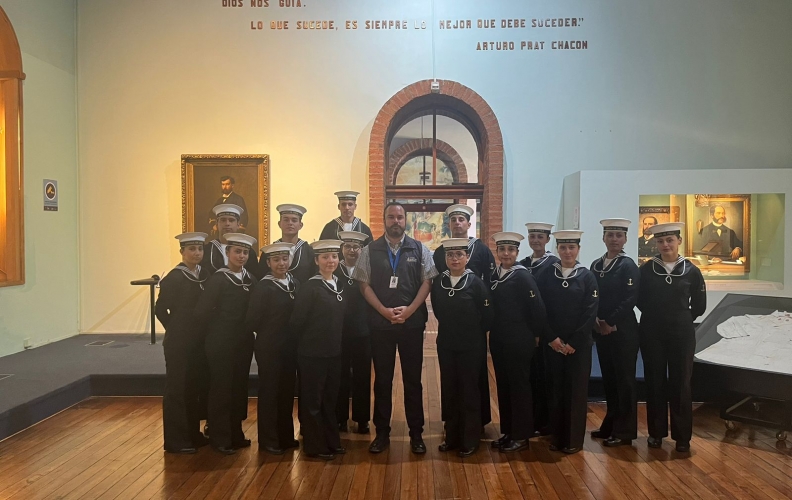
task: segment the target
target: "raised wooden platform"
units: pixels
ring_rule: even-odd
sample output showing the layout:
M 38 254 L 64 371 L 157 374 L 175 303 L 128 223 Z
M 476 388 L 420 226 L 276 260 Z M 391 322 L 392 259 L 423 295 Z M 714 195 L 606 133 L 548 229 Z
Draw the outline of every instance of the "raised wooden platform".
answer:
M 436 358 L 427 351 L 424 374 L 427 456 L 416 456 L 409 453 L 399 372 L 396 378 L 392 444 L 389 452 L 374 456 L 366 452 L 370 436 L 342 434 L 348 453 L 329 462 L 305 458 L 298 449 L 278 458 L 256 451 L 255 399 L 250 399 L 250 418 L 246 423 L 246 434 L 255 441 L 253 447 L 226 458 L 205 447 L 193 456 L 174 456 L 162 452 L 161 399 L 157 397 L 90 398 L 0 443 L 0 499 L 77 498 L 293 498 L 420 499 L 615 498 L 628 499 L 659 498 L 727 498 L 792 499 L 792 449 L 777 444 L 771 430 L 749 427 L 727 433 L 714 407 L 702 406 L 695 411 L 695 433 L 690 457 L 677 454 L 669 441 L 659 450 L 646 448 L 644 407 L 640 407 L 641 438 L 631 448 L 605 449 L 597 441 L 587 438 L 584 451 L 571 457 L 549 451 L 547 439 L 532 440 L 531 451 L 506 456 L 490 449 L 486 441 L 475 456 L 466 460 L 436 451 L 442 439 L 442 423 L 439 419 L 439 371 Z M 589 429 L 596 428 L 604 414 L 603 404 L 590 404 Z M 497 437 L 497 426 L 490 424 L 485 431 L 487 440 Z M 497 406 L 492 405 L 497 423 Z

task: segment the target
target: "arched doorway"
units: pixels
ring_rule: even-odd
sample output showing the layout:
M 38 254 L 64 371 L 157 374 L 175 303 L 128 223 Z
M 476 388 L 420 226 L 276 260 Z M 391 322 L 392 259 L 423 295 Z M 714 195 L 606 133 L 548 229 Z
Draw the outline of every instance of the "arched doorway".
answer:
M 0 286 L 18 285 L 24 283 L 23 209 L 22 196 L 23 174 L 22 107 L 22 81 L 25 77 L 22 68 L 22 58 L 17 38 L 9 19 L 0 6 Z
M 480 238 L 489 243 L 489 235 L 502 230 L 503 224 L 503 141 L 497 118 L 487 102 L 473 90 L 459 83 L 446 80 L 438 80 L 439 90 L 432 92 L 432 80 L 424 80 L 407 86 L 388 100 L 377 115 L 372 128 L 369 147 L 369 208 L 371 228 L 375 235 L 383 233 L 382 211 L 388 200 L 438 201 L 443 203 L 427 205 L 426 210 L 437 210 L 451 203 L 467 200 L 478 200 L 480 232 Z M 394 174 L 400 166 L 392 163 L 400 158 L 390 147 L 395 135 L 404 125 L 418 117 L 431 115 L 436 122 L 438 116 L 449 118 L 465 127 L 476 143 L 476 166 L 467 165 L 464 179 L 459 175 L 450 183 L 437 183 L 437 160 L 443 161 L 443 152 L 437 146 L 437 136 L 432 135 L 433 144 L 432 154 L 434 178 L 431 185 L 398 185 Z M 475 168 L 475 182 L 467 182 L 471 167 Z

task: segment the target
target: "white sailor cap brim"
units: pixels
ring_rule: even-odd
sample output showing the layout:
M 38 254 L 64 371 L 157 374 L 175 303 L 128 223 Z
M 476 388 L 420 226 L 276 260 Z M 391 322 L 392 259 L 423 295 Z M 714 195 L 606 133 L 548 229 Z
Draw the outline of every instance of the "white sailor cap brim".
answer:
M 472 216 L 474 211 L 470 206 L 462 204 L 456 204 L 448 207 L 445 212 L 448 217 L 455 215 L 464 215 L 468 221 Z
M 337 234 L 342 242 L 353 243 L 362 243 L 369 237 L 365 234 L 357 231 L 341 231 Z
M 442 241 L 441 245 L 446 251 L 455 250 L 463 250 L 468 251 L 468 246 L 469 240 L 466 238 L 450 238 Z
M 491 238 L 496 242 L 496 245 L 510 245 L 519 246 L 521 241 L 525 238 L 520 233 L 512 232 L 500 232 L 493 234 Z
M 341 201 L 347 200 L 356 201 L 357 196 L 361 193 L 354 191 L 338 191 L 333 194 Z
M 180 246 L 183 247 L 191 245 L 203 245 L 206 241 L 208 237 L 208 233 L 198 232 L 187 232 L 175 236 L 175 239 L 179 240 Z
M 622 231 L 627 232 L 631 222 L 630 220 L 621 218 L 616 218 L 612 219 L 604 219 L 599 222 L 603 227 L 603 231 Z
M 228 215 L 233 216 L 239 219 L 244 210 L 240 206 L 233 204 L 220 204 L 213 207 L 213 211 L 217 217 L 226 216 Z
M 549 236 L 554 226 L 553 224 L 545 223 L 534 222 L 530 222 L 525 224 L 528 233 L 541 233 L 545 234 Z
M 583 233 L 582 231 L 572 230 L 561 230 L 553 233 L 552 234 L 558 244 L 567 243 L 575 243 L 579 244 Z
M 656 237 L 661 237 L 671 235 L 675 235 L 680 236 L 685 226 L 685 222 L 672 222 L 668 223 L 657 224 L 648 228 L 647 232 L 648 232 Z
M 294 244 L 286 242 L 276 242 L 261 248 L 261 252 L 267 257 L 275 256 L 280 255 L 288 255 L 290 251 Z
M 326 240 L 320 240 L 313 242 L 310 244 L 315 254 L 328 253 L 338 253 L 343 242 L 340 240 L 334 240 L 328 239 Z
M 293 204 L 281 204 L 276 207 L 276 210 L 281 214 L 292 214 L 299 215 L 301 218 L 307 211 L 307 209 L 299 205 Z
M 228 245 L 237 246 L 244 247 L 242 248 L 252 249 L 256 243 L 257 239 L 247 234 L 239 233 L 226 233 L 224 237 Z

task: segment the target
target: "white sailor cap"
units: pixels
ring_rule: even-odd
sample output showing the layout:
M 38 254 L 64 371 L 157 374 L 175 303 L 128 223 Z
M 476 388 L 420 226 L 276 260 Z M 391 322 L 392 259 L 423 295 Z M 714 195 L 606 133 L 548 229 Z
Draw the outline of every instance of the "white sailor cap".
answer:
M 341 240 L 329 239 L 320 240 L 310 243 L 312 248 L 316 254 L 327 253 L 331 253 L 333 252 L 338 253 L 343 242 Z
M 294 244 L 286 242 L 277 242 L 265 246 L 261 248 L 261 252 L 267 257 L 270 257 L 278 255 L 288 255 L 290 251 Z
M 246 234 L 240 233 L 226 233 L 224 237 L 228 245 L 237 246 L 244 247 L 242 248 L 252 249 L 257 242 L 256 238 Z
M 294 214 L 300 216 L 300 219 L 307 211 L 307 209 L 299 205 L 293 204 L 281 204 L 276 207 L 276 209 L 281 215 L 286 214 Z
M 339 231 L 338 235 L 341 241 L 348 243 L 362 243 L 369 237 L 365 234 L 357 231 Z
M 361 193 L 354 191 L 338 191 L 333 194 L 338 197 L 339 201 L 349 200 L 356 201 L 357 196 Z
M 579 245 L 583 231 L 575 230 L 560 230 L 552 233 L 552 234 L 555 239 L 557 244 L 570 243 L 575 243 Z
M 236 219 L 240 219 L 242 212 L 245 210 L 239 206 L 235 204 L 219 204 L 214 207 L 213 210 L 217 218 L 218 217 L 229 215 L 234 216 Z
M 463 215 L 469 222 L 474 211 L 470 206 L 462 204 L 457 204 L 449 206 L 445 211 L 445 214 L 449 217 L 456 215 Z
M 491 238 L 496 242 L 496 245 L 513 245 L 519 247 L 520 243 L 525 237 L 519 233 L 513 232 L 500 232 L 493 234 Z
M 631 222 L 630 220 L 622 218 L 616 218 L 612 219 L 604 219 L 599 222 L 603 227 L 603 231 L 622 231 L 627 232 Z
M 528 233 L 541 233 L 545 234 L 549 236 L 554 226 L 553 224 L 537 222 L 530 222 L 525 224 Z
M 671 222 L 667 223 L 657 224 L 648 228 L 648 232 L 656 237 L 661 237 L 669 235 L 674 235 L 681 236 L 681 233 L 685 226 L 685 222 Z
M 201 232 L 186 232 L 175 236 L 175 239 L 179 240 L 181 248 L 190 245 L 203 245 L 208 237 L 208 234 Z
M 468 251 L 468 246 L 469 240 L 466 238 L 451 238 L 443 240 L 441 244 L 446 251 L 455 250 L 463 250 Z

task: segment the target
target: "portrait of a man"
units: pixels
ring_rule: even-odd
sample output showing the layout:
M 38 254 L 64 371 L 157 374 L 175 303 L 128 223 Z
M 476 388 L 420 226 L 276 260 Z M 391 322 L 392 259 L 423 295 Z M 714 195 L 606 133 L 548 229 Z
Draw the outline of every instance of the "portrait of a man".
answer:
M 657 248 L 652 234 L 649 234 L 648 230 L 653 226 L 658 224 L 658 220 L 656 216 L 652 215 L 648 215 L 643 217 L 641 221 L 642 225 L 642 233 L 639 237 L 638 250 L 638 257 L 652 257 L 657 254 Z
M 209 222 L 209 233 L 212 234 L 216 229 L 216 222 L 213 210 L 215 206 L 222 204 L 233 204 L 243 208 L 240 221 L 240 229 L 243 233 L 248 226 L 249 216 L 246 204 L 244 198 L 234 190 L 236 181 L 234 177 L 227 175 L 223 175 L 220 179 L 221 196 L 216 200 L 210 209 L 208 214 Z
M 741 238 L 736 231 L 727 225 L 728 220 L 725 207 L 721 204 L 714 204 L 709 207 L 709 214 L 710 222 L 702 227 L 698 227 L 697 247 L 694 251 L 696 253 L 729 260 L 736 260 L 743 256 L 743 243 Z M 701 226 L 701 220 L 698 224 Z

